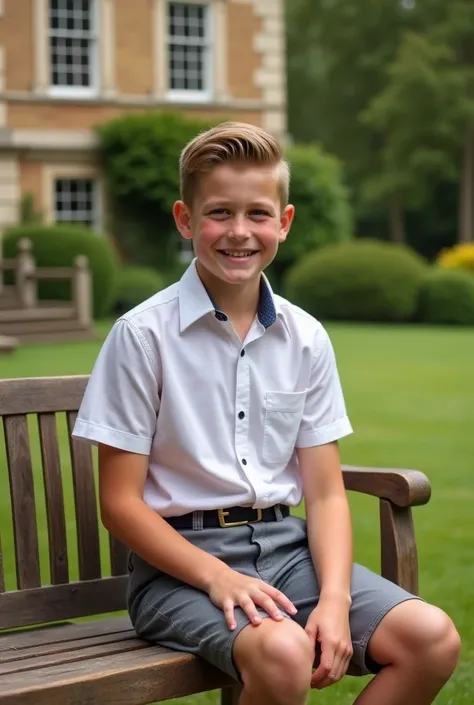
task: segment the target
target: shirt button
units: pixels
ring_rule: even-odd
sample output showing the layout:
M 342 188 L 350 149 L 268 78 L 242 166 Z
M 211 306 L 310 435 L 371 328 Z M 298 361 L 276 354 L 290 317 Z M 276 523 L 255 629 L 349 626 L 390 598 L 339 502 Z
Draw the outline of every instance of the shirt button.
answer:
M 243 357 L 245 356 L 245 350 L 242 350 L 240 354 L 242 358 Z
M 247 461 L 246 459 L 242 459 L 242 463 L 244 466 L 247 465 Z
M 242 410 L 238 415 L 239 419 L 243 419 L 245 418 L 245 414 Z

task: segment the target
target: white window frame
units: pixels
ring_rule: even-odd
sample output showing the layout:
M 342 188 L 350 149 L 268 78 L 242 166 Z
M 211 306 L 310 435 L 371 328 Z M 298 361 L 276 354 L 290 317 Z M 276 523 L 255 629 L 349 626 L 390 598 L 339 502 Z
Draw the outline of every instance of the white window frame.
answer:
M 91 0 L 91 11 L 92 9 L 90 40 L 91 47 L 90 52 L 90 64 L 92 84 L 86 87 L 76 86 L 57 86 L 52 83 L 53 66 L 52 61 L 52 44 L 51 40 L 53 36 L 58 36 L 58 32 L 51 29 L 50 25 L 51 11 L 51 1 L 48 0 L 47 7 L 47 26 L 48 30 L 47 37 L 49 63 L 49 94 L 53 97 L 76 98 L 90 98 L 98 95 L 100 88 L 100 73 L 101 69 L 100 60 L 100 48 L 99 44 L 100 40 L 100 0 Z M 74 36 L 70 33 L 65 33 L 64 36 Z
M 179 102 L 210 102 L 214 93 L 214 87 L 213 83 L 214 75 L 214 53 L 215 49 L 214 40 L 214 28 L 213 24 L 214 20 L 214 3 L 207 0 L 184 0 L 183 2 L 175 0 L 167 0 L 165 13 L 166 31 L 166 57 L 167 91 L 166 96 L 170 101 Z M 189 45 L 205 46 L 205 59 L 204 78 L 205 88 L 202 90 L 184 90 L 172 89 L 170 86 L 171 81 L 170 66 L 170 48 L 172 44 L 187 44 L 184 38 L 174 38 L 170 36 L 168 26 L 169 28 L 170 4 L 193 5 L 197 5 L 205 7 L 206 36 L 202 43 L 198 42 L 190 41 Z
M 90 180 L 94 182 L 94 215 L 92 228 L 99 234 L 103 234 L 104 230 L 103 226 L 104 216 L 104 190 L 101 177 L 97 170 L 84 164 L 70 164 L 72 165 L 55 166 L 45 166 L 43 170 L 43 210 L 46 222 L 52 224 L 65 222 L 82 224 L 78 221 L 58 221 L 56 218 L 56 182 L 63 179 L 72 180 Z

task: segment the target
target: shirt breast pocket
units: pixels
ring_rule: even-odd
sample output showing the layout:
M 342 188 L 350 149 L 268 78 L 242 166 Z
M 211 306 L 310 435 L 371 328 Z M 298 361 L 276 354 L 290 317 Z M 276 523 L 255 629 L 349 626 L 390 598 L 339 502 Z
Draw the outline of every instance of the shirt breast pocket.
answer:
M 293 454 L 304 409 L 306 395 L 306 391 L 301 392 L 266 392 L 265 397 L 265 414 L 263 448 L 263 461 L 270 464 L 287 464 Z

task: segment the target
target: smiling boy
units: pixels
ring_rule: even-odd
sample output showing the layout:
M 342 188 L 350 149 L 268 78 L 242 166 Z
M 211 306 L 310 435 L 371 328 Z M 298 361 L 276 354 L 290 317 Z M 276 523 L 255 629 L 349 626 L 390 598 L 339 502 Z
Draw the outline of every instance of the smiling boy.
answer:
M 323 688 L 341 679 L 346 672 L 376 674 L 356 701 L 360 705 L 428 705 L 451 676 L 459 655 L 459 637 L 448 615 L 353 562 L 349 509 L 343 485 L 337 441 L 351 433 L 331 343 L 321 323 L 273 292 L 263 273 L 290 231 L 295 209 L 288 202 L 289 168 L 275 139 L 259 128 L 239 123 L 226 123 L 196 137 L 183 151 L 181 162 L 182 197 L 174 206 L 175 223 L 182 236 L 193 241 L 196 258 L 178 283 L 153 296 L 118 320 L 103 346 L 89 381 L 74 433 L 99 445 L 99 484 L 102 521 L 109 530 L 131 549 L 128 605 L 137 634 L 153 642 L 202 656 L 244 684 L 239 705 L 304 705 L 309 687 Z M 306 522 L 289 513 L 305 498 Z

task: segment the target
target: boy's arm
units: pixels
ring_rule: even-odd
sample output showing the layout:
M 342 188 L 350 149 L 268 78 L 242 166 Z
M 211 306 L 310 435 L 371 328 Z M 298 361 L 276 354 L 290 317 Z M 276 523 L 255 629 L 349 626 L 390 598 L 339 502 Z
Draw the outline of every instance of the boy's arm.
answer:
M 290 600 L 270 585 L 232 570 L 222 561 L 190 543 L 142 500 L 148 465 L 148 456 L 121 450 L 99 443 L 99 491 L 101 518 L 105 527 L 125 545 L 158 569 L 209 594 L 211 601 L 223 610 L 230 630 L 236 627 L 234 608 L 240 605 L 254 625 L 260 624 L 262 620 L 255 607 L 260 606 L 275 620 L 284 619 L 276 603 L 292 614 L 296 611 Z
M 321 689 L 341 679 L 346 672 L 353 652 L 350 633 L 349 612 L 351 604 L 352 534 L 349 508 L 344 487 L 337 443 L 333 442 L 317 447 L 301 448 L 297 451 L 302 477 L 307 520 L 308 542 L 320 589 L 320 598 L 317 606 L 308 619 L 306 630 L 313 643 L 319 642 L 321 647 L 321 661 L 312 679 L 312 686 Z
M 99 493 L 101 517 L 103 525 L 125 545 L 139 555 L 150 564 L 179 579 L 204 591 L 208 591 L 218 572 L 229 569 L 222 561 L 194 546 L 183 537 L 143 501 L 143 493 L 148 467 L 148 457 L 99 444 Z
M 320 586 L 321 600 L 340 600 L 349 607 L 351 603 L 350 587 L 353 557 L 352 550 L 352 534 L 350 513 L 341 470 L 338 444 L 336 442 L 316 447 L 297 449 L 303 485 L 307 521 L 309 546 Z

